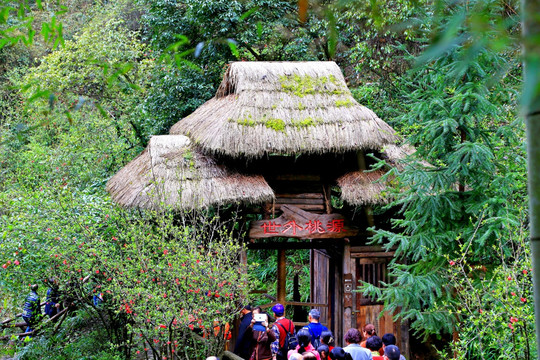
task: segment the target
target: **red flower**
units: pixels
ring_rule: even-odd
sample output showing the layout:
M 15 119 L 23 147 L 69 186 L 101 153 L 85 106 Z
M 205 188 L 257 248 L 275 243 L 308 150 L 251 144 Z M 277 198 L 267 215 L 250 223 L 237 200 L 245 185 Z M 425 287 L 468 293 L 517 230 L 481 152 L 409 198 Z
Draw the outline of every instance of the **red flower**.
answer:
M 2 267 L 2 268 L 6 269 L 7 268 L 7 264 L 3 264 Z
M 512 280 L 512 277 L 510 276 L 508 276 L 507 280 L 510 281 Z
M 528 271 L 527 270 L 523 270 L 523 274 L 526 275 L 528 274 Z
M 513 323 L 520 321 L 518 319 L 514 317 L 510 317 L 510 322 Z
M 21 263 L 17 260 L 15 260 L 14 263 L 15 265 L 19 265 Z
M 451 266 L 455 265 L 455 262 L 452 260 L 450 260 L 449 263 Z
M 158 325 L 162 328 L 167 328 L 167 326 L 163 324 Z
M 511 292 L 512 297 L 513 296 L 516 296 L 516 293 L 515 292 Z
M 164 250 L 163 253 L 165 255 L 166 255 L 170 252 L 168 250 Z
M 96 270 L 96 274 L 99 274 L 99 270 Z
M 508 324 L 508 327 L 513 330 L 514 330 L 514 328 L 512 324 L 510 324 L 512 323 Z
M 480 314 L 484 312 L 483 311 L 482 309 L 479 309 L 479 312 Z
M 520 298 L 521 302 L 525 303 L 527 300 L 526 298 L 522 297 Z

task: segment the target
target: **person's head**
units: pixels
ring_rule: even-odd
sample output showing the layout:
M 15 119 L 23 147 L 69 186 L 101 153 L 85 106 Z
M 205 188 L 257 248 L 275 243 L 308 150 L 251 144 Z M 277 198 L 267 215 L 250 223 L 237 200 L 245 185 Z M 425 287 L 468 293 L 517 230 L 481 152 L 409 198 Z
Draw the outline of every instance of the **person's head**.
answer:
M 34 284 L 30 285 L 31 292 L 32 290 L 33 292 L 37 291 L 39 287 L 38 286 L 37 284 Z
M 350 328 L 346 333 L 344 338 L 345 342 L 351 344 L 355 344 L 360 343 L 361 339 L 361 335 L 359 331 L 355 328 Z
M 257 314 L 261 314 L 262 312 L 262 308 L 259 306 L 257 306 L 253 308 L 252 311 L 253 315 Z
M 272 307 L 272 311 L 275 315 L 277 317 L 282 317 L 284 314 L 284 307 L 282 304 L 278 303 Z
M 322 331 L 320 337 L 321 343 L 324 344 L 333 346 L 334 344 L 334 340 L 332 332 L 328 330 L 329 331 Z
M 376 333 L 375 326 L 372 324 L 367 324 L 364 326 L 363 333 L 365 339 L 366 337 L 366 339 L 372 336 L 376 335 Z
M 301 354 L 297 353 L 293 353 L 289 358 L 289 360 L 304 360 L 303 356 Z
M 242 316 L 243 315 L 247 314 L 252 311 L 250 305 L 245 305 L 241 311 Z
M 344 349 L 340 347 L 336 347 L 330 351 L 329 356 L 331 360 L 352 360 L 352 358 L 350 354 L 344 351 Z
M 309 351 L 301 353 L 304 360 L 317 360 L 317 358 L 313 352 Z
M 400 352 L 398 347 L 394 345 L 388 345 L 387 347 L 386 345 L 384 352 L 384 356 L 389 360 L 399 360 L 400 358 Z
M 308 321 L 311 322 L 319 322 L 320 316 L 320 311 L 317 309 L 311 309 L 308 316 Z
M 321 360 L 325 360 L 328 359 L 329 352 L 329 348 L 328 345 L 325 344 L 321 344 L 317 349 L 318 352 L 320 356 Z
M 300 348 L 298 352 L 303 352 L 305 349 L 310 343 L 311 339 L 311 335 L 308 329 L 304 328 L 303 328 L 298 331 L 297 336 L 298 346 L 299 344 Z
M 376 335 L 374 335 L 372 336 L 366 340 L 366 348 L 367 348 L 372 351 L 378 351 L 382 346 L 382 340 Z
M 386 333 L 388 334 L 384 334 L 381 339 L 382 339 L 383 345 L 384 346 L 392 345 L 396 345 L 396 337 L 391 333 Z

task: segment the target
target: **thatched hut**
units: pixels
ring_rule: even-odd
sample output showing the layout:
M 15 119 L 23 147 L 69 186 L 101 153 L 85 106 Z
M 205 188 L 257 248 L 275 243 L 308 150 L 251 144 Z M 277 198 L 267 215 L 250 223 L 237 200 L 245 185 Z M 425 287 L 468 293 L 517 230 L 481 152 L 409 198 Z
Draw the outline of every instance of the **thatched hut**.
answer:
M 260 157 L 266 154 L 341 153 L 348 151 L 380 149 L 397 141 L 395 131 L 367 108 L 357 103 L 350 93 L 339 67 L 333 62 L 235 62 L 230 65 L 215 96 L 171 128 L 170 133 L 187 135 L 206 152 L 229 155 L 233 157 Z
M 413 149 L 397 145 L 398 137 L 393 129 L 370 110 L 355 101 L 338 66 L 332 62 L 235 62 L 230 65 L 215 96 L 171 128 L 170 135 L 153 137 L 147 149 L 109 181 L 107 188 L 116 202 L 126 207 L 159 208 L 170 206 L 182 209 L 193 209 L 229 203 L 246 203 L 245 210 L 261 219 L 250 223 L 248 249 L 278 250 L 277 301 L 287 304 L 286 250 L 294 249 L 311 249 L 311 273 L 310 302 L 293 301 L 293 305 L 315 307 L 321 311 L 321 322 L 330 328 L 339 339 L 349 327 L 360 327 L 369 322 L 375 324 L 378 333 L 392 332 L 402 339 L 400 346 L 407 355 L 407 328 L 393 321 L 391 314 L 382 314 L 382 304 L 353 291 L 360 280 L 377 286 L 380 282 L 389 281 L 386 267 L 393 255 L 379 246 L 369 245 L 370 226 L 383 227 L 390 222 L 381 211 L 372 211 L 374 205 L 387 203 L 386 190 L 390 183 L 379 181 L 385 170 L 369 171 L 375 161 L 365 154 L 372 154 L 399 168 Z M 274 241 L 276 237 L 296 238 L 300 241 Z M 267 239 L 264 243 L 256 241 L 263 238 Z
M 115 202 L 125 207 L 136 207 L 155 210 L 164 208 L 183 209 L 197 209 L 224 204 L 233 203 L 251 204 L 272 201 L 274 193 L 262 176 L 241 174 L 215 162 L 215 160 L 203 154 L 193 147 L 189 138 L 181 135 L 152 136 L 146 149 L 136 158 L 129 163 L 110 179 L 106 188 Z

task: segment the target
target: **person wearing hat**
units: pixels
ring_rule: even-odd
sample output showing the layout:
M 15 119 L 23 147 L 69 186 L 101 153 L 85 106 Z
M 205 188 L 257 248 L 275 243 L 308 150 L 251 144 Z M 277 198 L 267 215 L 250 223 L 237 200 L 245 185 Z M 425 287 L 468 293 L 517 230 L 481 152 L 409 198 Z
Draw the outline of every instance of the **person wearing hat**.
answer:
M 23 309 L 22 316 L 27 325 L 25 332 L 27 333 L 33 331 L 34 326 L 37 322 L 41 315 L 41 311 L 39 295 L 37 293 L 38 287 L 37 283 L 30 286 L 31 292 L 27 297 Z
M 322 331 L 328 331 L 328 328 L 319 323 L 320 315 L 320 311 L 317 309 L 311 309 L 308 315 L 308 320 L 309 324 L 305 327 L 310 332 L 311 336 L 311 343 L 316 349 L 321 343 L 320 339 Z
M 245 359 L 254 360 L 270 360 L 274 357 L 271 349 L 271 345 L 276 339 L 274 332 L 268 326 L 268 316 L 264 314 L 265 319 L 262 321 L 258 321 L 254 318 L 252 318 L 251 323 L 247 328 L 244 336 L 248 339 L 250 339 L 250 349 L 249 353 L 251 355 Z
M 272 344 L 272 353 L 276 360 L 285 360 L 287 357 L 287 353 L 289 349 L 284 349 L 286 337 L 288 333 L 295 337 L 296 336 L 295 332 L 294 323 L 290 320 L 285 318 L 284 314 L 285 310 L 283 304 L 277 303 L 271 309 L 276 319 L 272 327 L 272 329 L 275 335 L 276 339 Z
M 252 319 L 252 310 L 250 305 L 245 305 L 240 312 L 241 316 L 241 321 L 238 330 L 238 337 L 237 337 L 234 349 L 234 353 L 239 356 L 245 359 L 248 359 L 250 354 L 249 351 L 250 351 L 251 339 L 245 336 L 246 330 L 250 326 Z
M 400 352 L 398 347 L 394 345 L 387 345 L 389 346 L 385 346 L 384 355 L 385 360 L 399 360 L 401 356 Z
M 352 358 L 350 354 L 344 351 L 344 349 L 340 347 L 335 347 L 330 351 L 329 355 L 329 358 L 332 360 L 352 360 Z
M 386 333 L 388 334 L 384 334 L 381 339 L 382 339 L 383 345 L 382 344 L 383 352 L 382 351 L 383 355 L 387 346 L 388 347 L 390 345 L 396 345 L 397 341 L 395 336 L 391 333 Z M 400 360 L 406 360 L 406 359 L 401 353 L 399 359 Z

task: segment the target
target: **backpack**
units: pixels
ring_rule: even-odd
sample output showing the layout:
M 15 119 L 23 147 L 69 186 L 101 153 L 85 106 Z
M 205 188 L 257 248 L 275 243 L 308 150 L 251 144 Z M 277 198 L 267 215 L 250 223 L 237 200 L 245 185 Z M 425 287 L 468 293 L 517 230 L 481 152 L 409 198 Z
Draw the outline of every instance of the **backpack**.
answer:
M 298 342 L 294 332 L 294 327 L 293 322 L 289 320 L 289 329 L 286 329 L 284 325 L 279 322 L 276 322 L 276 325 L 279 325 L 285 333 L 285 338 L 283 346 L 279 348 L 279 354 L 280 354 L 282 358 L 286 358 L 289 350 L 295 350 L 298 344 Z
M 327 331 L 328 329 L 324 326 L 319 324 L 316 328 L 312 328 L 314 327 L 309 325 L 312 325 L 310 324 L 304 328 L 309 331 L 309 332 L 311 336 L 311 341 L 312 345 L 316 350 L 321 345 L 320 336 L 323 331 Z

